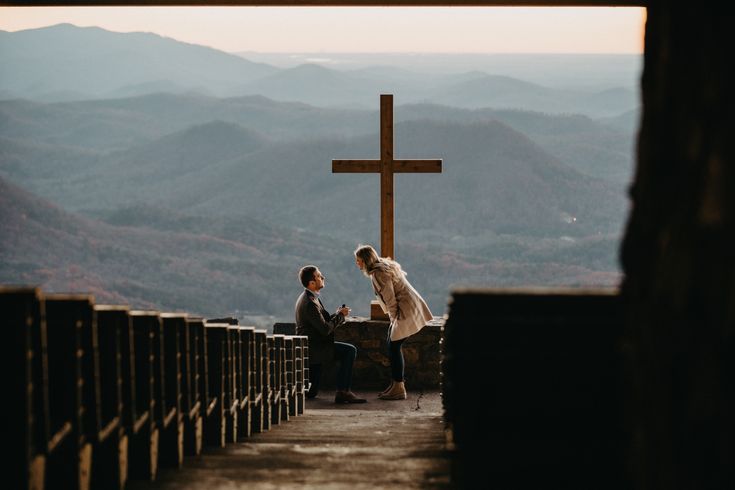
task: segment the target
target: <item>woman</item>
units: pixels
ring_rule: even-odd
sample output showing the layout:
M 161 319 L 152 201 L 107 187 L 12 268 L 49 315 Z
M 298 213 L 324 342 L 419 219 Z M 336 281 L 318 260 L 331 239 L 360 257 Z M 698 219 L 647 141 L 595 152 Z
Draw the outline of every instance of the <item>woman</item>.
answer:
M 404 359 L 402 351 L 402 344 L 410 336 L 421 330 L 428 321 L 432 320 L 433 316 L 424 300 L 405 278 L 406 274 L 397 262 L 389 258 L 380 258 L 374 248 L 368 245 L 359 245 L 354 254 L 357 267 L 361 269 L 366 276 L 371 278 L 374 293 L 384 310 L 388 313 L 390 324 L 388 339 L 388 343 L 392 380 L 390 385 L 378 397 L 384 400 L 399 400 L 406 399 L 406 391 L 404 381 Z

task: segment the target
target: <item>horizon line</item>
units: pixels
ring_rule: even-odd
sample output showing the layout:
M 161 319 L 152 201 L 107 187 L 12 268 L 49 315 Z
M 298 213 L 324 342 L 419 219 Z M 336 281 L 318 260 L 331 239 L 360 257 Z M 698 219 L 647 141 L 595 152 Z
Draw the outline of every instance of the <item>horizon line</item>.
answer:
M 206 44 L 187 41 L 155 32 L 142 30 L 120 31 L 97 25 L 81 25 L 70 22 L 60 22 L 42 26 L 25 28 L 16 30 L 8 30 L 0 29 L 1 32 L 16 33 L 51 28 L 66 25 L 81 29 L 93 28 L 117 34 L 147 34 L 189 45 L 205 47 L 225 53 L 236 55 L 251 54 L 278 55 L 313 55 L 317 54 L 330 55 L 342 55 L 346 54 L 363 55 L 474 55 L 482 55 L 495 56 L 499 55 L 530 56 L 548 55 L 589 56 L 619 56 L 623 55 L 634 56 L 642 56 L 643 52 L 611 52 L 607 51 L 597 52 L 581 52 L 559 51 L 536 52 L 526 51 L 403 51 L 277 51 L 255 50 L 229 51 Z

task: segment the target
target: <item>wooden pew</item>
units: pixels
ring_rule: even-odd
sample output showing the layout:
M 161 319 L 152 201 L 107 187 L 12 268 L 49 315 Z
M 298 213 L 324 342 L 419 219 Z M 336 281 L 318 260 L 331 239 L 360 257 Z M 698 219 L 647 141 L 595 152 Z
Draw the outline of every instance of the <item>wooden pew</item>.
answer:
M 238 436 L 238 424 L 239 402 L 237 388 L 236 370 L 237 366 L 236 353 L 236 343 L 239 336 L 239 330 L 238 321 L 236 318 L 229 317 L 207 320 L 208 324 L 209 322 L 227 326 L 222 353 L 224 357 L 223 374 L 224 378 L 223 395 L 222 397 L 223 401 L 225 417 L 225 438 L 226 442 L 237 442 Z
M 197 358 L 192 360 L 192 364 L 196 364 L 196 373 L 193 383 L 197 385 L 199 405 L 199 415 L 202 421 L 201 438 L 201 445 L 207 443 L 204 430 L 208 423 L 216 423 L 212 421 L 216 414 L 217 398 L 209 395 L 209 367 L 208 362 L 207 331 L 203 318 L 193 317 L 187 317 L 186 322 L 189 326 L 189 330 L 192 337 L 192 341 L 196 346 L 195 352 Z
M 86 355 L 93 361 L 94 347 L 83 345 L 85 335 L 91 341 L 94 317 L 91 295 L 49 295 L 45 302 L 46 317 L 47 367 L 49 441 L 46 471 L 46 487 L 51 488 L 90 488 L 92 445 L 96 436 L 96 430 L 88 430 L 83 433 L 83 417 L 86 409 L 96 409 L 95 390 L 92 378 L 86 381 L 82 374 Z M 83 392 L 84 388 L 92 388 L 90 404 L 83 404 Z
M 218 447 L 225 447 L 226 441 L 226 423 L 224 398 L 225 394 L 225 378 L 227 371 L 226 355 L 228 342 L 228 324 L 205 322 L 205 329 L 206 343 L 208 398 L 207 418 L 204 428 L 205 440 L 207 445 Z
M 225 411 L 227 428 L 226 435 L 228 442 L 237 442 L 238 438 L 238 430 L 239 398 L 237 387 L 237 365 L 236 352 L 239 335 L 239 327 L 235 322 L 228 325 L 227 333 L 226 360 L 225 393 Z
M 256 395 L 254 398 L 255 408 L 254 412 L 252 432 L 258 433 L 269 429 L 270 425 L 269 413 L 267 408 L 270 404 L 271 396 L 269 378 L 269 361 L 267 349 L 267 334 L 265 330 L 255 330 L 255 344 L 253 360 L 255 373 L 255 385 Z
M 276 334 L 268 337 L 269 346 L 270 368 L 270 382 L 272 394 L 271 403 L 271 424 L 279 424 L 282 416 L 284 412 L 282 406 L 282 397 L 284 385 L 283 381 L 284 371 L 284 336 Z
M 251 386 L 252 379 L 250 358 L 253 354 L 250 352 L 251 346 L 251 340 L 254 334 L 254 328 L 250 327 L 240 326 L 237 335 L 238 340 L 237 344 L 236 353 L 237 372 L 239 373 L 236 380 L 236 387 L 239 394 L 238 415 L 238 439 L 250 437 L 252 429 L 252 419 L 250 398 L 251 394 Z
M 177 405 L 169 403 L 166 391 L 167 378 L 166 351 L 166 336 L 164 332 L 164 323 L 161 313 L 156 313 L 147 326 L 152 341 L 153 385 L 153 413 L 155 425 L 158 431 L 158 439 L 156 468 L 166 465 L 178 467 L 177 461 L 184 456 L 178 443 L 174 444 L 169 440 L 168 444 L 164 443 L 164 432 L 174 433 L 174 437 L 176 437 L 178 417 Z
M 161 446 L 159 462 L 161 466 L 179 468 L 183 467 L 185 429 L 182 405 L 182 360 L 184 356 L 181 351 L 182 345 L 180 338 L 180 332 L 186 324 L 186 315 L 177 313 L 160 313 L 163 328 L 164 370 L 163 376 L 164 384 L 164 397 L 167 416 L 166 423 L 162 426 L 160 440 Z
M 296 393 L 296 367 L 295 344 L 293 336 L 285 336 L 285 378 L 286 384 L 285 391 L 287 400 L 288 412 L 289 417 L 297 416 L 298 410 L 298 405 Z
M 295 335 L 295 324 L 291 323 L 275 323 L 273 329 L 275 334 L 280 334 L 289 336 L 293 339 L 294 345 L 294 376 L 293 389 L 295 392 L 295 399 L 293 393 L 289 403 L 290 415 L 298 415 L 302 414 L 305 406 L 306 394 L 310 387 L 309 379 L 308 352 L 308 337 Z
M 529 291 L 467 290 L 454 292 L 442 338 L 442 388 L 446 419 L 452 432 L 455 449 L 452 460 L 453 483 L 459 488 L 472 488 L 479 481 L 491 488 L 625 488 L 623 463 L 622 406 L 621 300 L 617 295 L 606 291 Z
M 133 341 L 135 352 L 135 404 L 138 420 L 134 426 L 129 448 L 129 478 L 153 481 L 157 478 L 159 435 L 158 423 L 163 417 L 162 411 L 163 393 L 161 380 L 156 378 L 156 372 L 161 372 L 160 366 L 156 370 L 156 364 L 162 361 L 160 352 L 156 352 L 156 346 L 160 344 L 162 324 L 158 311 L 130 311 L 130 316 L 133 333 Z M 155 416 L 158 409 L 159 415 Z
M 248 359 L 250 378 L 250 386 L 249 399 L 251 419 L 250 435 L 262 431 L 263 408 L 262 405 L 262 370 L 260 367 L 258 345 L 256 340 L 255 329 L 246 329 L 246 333 L 250 345 L 249 348 L 250 355 Z
M 121 431 L 120 436 L 122 441 L 121 450 L 126 452 L 120 456 L 121 465 L 125 465 L 123 472 L 127 480 L 132 471 L 136 476 L 146 474 L 154 464 L 151 459 L 158 455 L 150 452 L 150 423 L 152 416 L 150 409 L 150 398 L 147 405 L 143 403 L 138 405 L 138 384 L 150 387 L 150 380 L 140 380 L 136 379 L 138 356 L 136 352 L 136 339 L 140 345 L 140 339 L 135 338 L 131 315 L 127 306 L 109 306 L 98 309 L 98 315 L 111 316 L 117 324 L 119 339 L 121 401 Z M 138 447 L 143 447 L 147 449 L 139 454 L 135 452 Z
M 45 357 L 46 341 L 46 325 L 44 315 L 44 305 L 41 293 L 37 288 L 16 288 L 0 286 L 0 305 L 2 328 L 9 341 L 3 342 L 3 357 L 8 360 L 8 366 L 11 372 L 8 395 L 13 402 L 7 405 L 9 421 L 20 425 L 17 430 L 10 430 L 8 436 L 8 452 L 6 456 L 6 469 L 9 480 L 22 490 L 43 489 L 45 484 L 46 457 L 49 435 L 47 368 Z
M 305 377 L 308 364 L 308 358 L 306 358 L 306 349 L 308 349 L 308 337 L 304 336 L 292 336 L 294 341 L 295 371 L 296 380 L 295 378 L 296 404 L 296 415 L 301 415 L 304 413 L 305 403 L 305 396 L 307 391 Z
M 305 407 L 305 403 L 306 395 L 311 387 L 310 381 L 309 362 L 309 343 L 308 336 L 295 336 L 301 339 L 302 353 L 302 365 L 303 371 L 302 380 L 303 384 L 302 389 L 302 407 Z
M 192 426 L 191 437 L 185 440 L 185 454 L 192 455 L 200 455 L 204 442 L 204 422 L 207 418 L 207 411 L 208 407 L 207 396 L 206 369 L 206 345 L 204 321 L 201 317 L 187 317 L 186 321 L 189 338 L 189 360 L 188 364 L 190 397 L 189 422 Z
M 184 316 L 183 320 L 178 321 L 180 351 L 181 355 L 181 408 L 184 424 L 184 454 L 190 456 L 197 456 L 201 454 L 203 442 L 203 425 L 202 410 L 203 404 L 200 392 L 199 377 L 199 333 L 196 327 L 198 320 Z
M 127 307 L 114 305 L 96 305 L 94 309 L 97 317 L 97 335 L 99 354 L 99 387 L 100 427 L 92 459 L 92 488 L 124 489 L 127 481 L 127 469 L 128 439 L 123 422 L 123 377 L 121 360 L 122 354 L 121 342 L 123 330 L 130 329 L 130 321 Z

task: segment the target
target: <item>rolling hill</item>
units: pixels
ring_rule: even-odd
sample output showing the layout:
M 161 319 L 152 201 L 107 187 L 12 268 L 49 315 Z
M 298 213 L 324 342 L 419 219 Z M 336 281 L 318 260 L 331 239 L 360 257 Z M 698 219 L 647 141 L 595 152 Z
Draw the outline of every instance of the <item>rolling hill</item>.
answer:
M 378 134 L 343 138 L 320 137 L 305 141 L 274 140 L 236 124 L 217 121 L 188 128 L 126 150 L 96 156 L 89 167 L 65 163 L 65 172 L 56 179 L 47 178 L 53 170 L 43 158 L 16 155 L 12 161 L 35 162 L 41 168 L 29 168 L 22 173 L 0 159 L 0 171 L 42 196 L 73 210 L 111 210 L 140 203 L 214 216 L 249 214 L 264 220 L 297 228 L 308 222 L 313 229 L 334 236 L 344 233 L 345 225 L 362 240 L 376 241 L 378 178 L 372 175 L 331 175 L 331 158 L 376 158 Z M 496 120 L 468 123 L 422 120 L 397 123 L 395 156 L 409 158 L 444 158 L 444 174 L 396 176 L 397 220 L 400 231 L 409 235 L 437 228 L 442 234 L 472 236 L 480 230 L 539 236 L 575 236 L 619 231 L 626 202 L 617 185 L 581 174 L 548 153 L 522 133 Z
M 278 141 L 289 140 L 307 141 L 322 138 L 347 138 L 374 133 L 379 123 L 377 111 L 317 108 L 299 103 L 277 102 L 258 96 L 223 99 L 194 95 L 154 94 L 135 98 L 55 104 L 43 104 L 27 101 L 0 101 L 0 136 L 34 142 L 105 151 L 121 150 L 150 142 L 172 133 L 217 120 L 234 123 L 266 135 Z M 433 104 L 405 104 L 394 108 L 395 121 L 431 120 L 464 124 L 499 121 L 526 135 L 552 155 L 585 175 L 611 180 L 621 186 L 628 185 L 632 169 L 633 133 L 578 115 L 553 115 L 523 111 L 481 109 L 477 110 L 461 109 Z
M 4 230 L 0 239 L 0 283 L 40 284 L 46 291 L 93 292 L 99 302 L 122 302 L 136 307 L 186 311 L 207 316 L 255 314 L 286 314 L 293 306 L 293 295 L 299 291 L 296 274 L 299 266 L 333 253 L 333 249 L 326 250 L 320 244 L 325 241 L 309 234 L 271 226 L 246 217 L 225 221 L 188 217 L 175 213 L 140 207 L 117 211 L 106 223 L 69 213 L 5 181 L 0 179 L 0 227 Z M 291 255 L 301 247 L 308 257 Z
M 106 97 L 114 93 L 129 92 L 137 86 L 139 94 L 144 85 L 154 83 L 156 89 L 173 84 L 187 90 L 207 90 L 217 93 L 225 93 L 236 85 L 272 74 L 278 69 L 265 64 L 251 62 L 240 57 L 210 48 L 181 42 L 149 33 L 116 33 L 96 27 L 79 27 L 69 24 L 61 24 L 49 27 L 12 32 L 0 32 L 0 89 L 21 97 L 52 101 Z
M 266 223 L 248 216 L 205 217 L 141 205 L 110 212 L 104 221 L 86 218 L 64 210 L 0 178 L 0 284 L 35 284 L 50 292 L 92 292 L 99 303 L 119 303 L 165 311 L 184 311 L 209 317 L 230 315 L 261 326 L 270 326 L 275 321 L 293 321 L 293 304 L 301 289 L 295 277 L 299 267 L 307 263 L 317 263 L 328 277 L 324 297 L 328 307 L 344 302 L 353 306 L 354 314 L 366 316 L 372 293 L 369 283 L 355 267 L 351 252 L 356 244 L 348 232 L 341 240 Z M 620 277 L 612 265 L 598 262 L 599 248 L 615 247 L 616 237 L 599 237 L 563 246 L 543 240 L 526 243 L 506 237 L 491 250 L 476 250 L 477 256 L 448 251 L 437 242 L 403 244 L 398 248 L 405 269 L 436 315 L 444 313 L 451 286 L 489 284 L 500 286 L 537 285 L 615 285 Z

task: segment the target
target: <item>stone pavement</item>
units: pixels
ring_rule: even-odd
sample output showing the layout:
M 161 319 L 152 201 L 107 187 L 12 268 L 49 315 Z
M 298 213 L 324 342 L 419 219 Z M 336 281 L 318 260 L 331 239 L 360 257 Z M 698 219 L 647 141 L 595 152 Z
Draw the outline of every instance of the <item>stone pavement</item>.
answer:
M 356 392 L 369 400 L 365 405 L 333 405 L 334 392 L 323 392 L 317 399 L 308 401 L 305 414 L 237 444 L 229 444 L 223 449 L 206 449 L 202 457 L 186 459 L 182 470 L 163 469 L 156 483 L 129 482 L 128 488 L 137 490 L 168 489 L 184 490 L 285 489 L 444 489 L 449 488 L 449 461 L 446 453 L 440 394 L 434 392 L 425 394 L 411 393 L 406 401 L 384 401 L 377 399 L 377 393 Z

